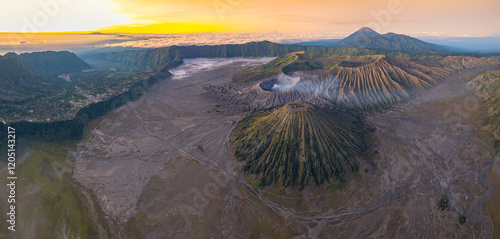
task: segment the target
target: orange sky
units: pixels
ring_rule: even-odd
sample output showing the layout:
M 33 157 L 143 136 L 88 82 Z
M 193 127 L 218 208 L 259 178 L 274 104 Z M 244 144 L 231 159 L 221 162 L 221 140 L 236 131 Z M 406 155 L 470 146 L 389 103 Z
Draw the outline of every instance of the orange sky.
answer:
M 187 0 L 180 1 L 166 0 L 18 0 L 16 1 L 3 1 L 0 16 L 0 32 L 77 32 L 86 31 L 148 33 L 226 32 L 264 32 L 269 31 L 292 32 L 351 32 L 361 27 L 368 25 L 382 33 L 391 31 L 408 34 L 466 34 L 475 35 L 479 34 L 496 35 L 500 34 L 500 0 L 490 0 L 467 1 L 461 0 L 349 0 L 311 0 L 307 1 L 291 0 Z

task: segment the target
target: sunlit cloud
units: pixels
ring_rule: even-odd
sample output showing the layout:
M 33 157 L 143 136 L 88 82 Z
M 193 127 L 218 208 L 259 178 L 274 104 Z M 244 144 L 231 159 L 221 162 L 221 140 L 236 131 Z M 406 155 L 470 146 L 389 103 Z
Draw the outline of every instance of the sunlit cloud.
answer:
M 419 1 L 409 0 L 313 0 L 309 1 L 291 0 L 185 0 L 181 1 L 173 0 L 20 0 L 16 1 L 3 1 L 1 9 L 0 20 L 10 23 L 0 26 L 0 32 L 11 32 L 34 31 L 47 32 L 70 31 L 88 31 L 141 33 L 171 33 L 228 32 L 233 33 L 278 31 L 283 32 L 351 32 L 364 26 L 375 25 L 380 33 L 395 32 L 410 34 L 428 32 L 444 32 L 448 34 L 500 34 L 500 16 L 497 12 L 500 8 L 500 0 L 490 0 L 467 1 L 463 0 L 423 0 Z M 68 1 L 64 4 L 59 4 L 57 14 L 48 14 L 43 4 Z M 45 24 L 37 24 L 46 20 L 42 14 L 50 15 Z
M 414 37 L 429 38 L 450 38 L 454 37 L 467 38 L 476 38 L 494 36 L 491 34 L 476 34 L 460 33 L 456 33 L 438 32 L 425 32 L 425 31 L 421 33 L 417 33 L 409 34 Z
M 136 40 L 125 41 L 117 43 L 106 44 L 107 47 L 130 47 L 151 48 L 155 48 L 176 45 L 208 45 L 231 44 L 240 44 L 259 41 L 269 41 L 279 43 L 294 43 L 308 41 L 335 39 L 339 39 L 346 36 L 348 33 L 282 33 L 274 31 L 275 32 L 251 33 L 199 33 L 195 34 L 191 33 L 185 34 L 143 34 L 131 35 L 131 38 L 135 38 Z
M 0 32 L 57 32 L 80 31 L 92 31 L 99 28 L 117 24 L 127 24 L 131 22 L 126 15 L 118 13 L 115 3 L 105 0 L 23 0 L 17 1 L 2 1 L 1 7 L 0 22 L 9 23 L 0 25 Z

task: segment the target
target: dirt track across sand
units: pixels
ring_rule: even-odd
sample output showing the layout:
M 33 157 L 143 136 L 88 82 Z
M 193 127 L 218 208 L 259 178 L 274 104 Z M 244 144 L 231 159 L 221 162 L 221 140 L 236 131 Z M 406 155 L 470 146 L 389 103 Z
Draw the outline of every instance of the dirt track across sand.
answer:
M 234 71 L 247 64 L 243 59 L 198 71 L 179 80 L 167 80 L 162 82 L 136 102 L 131 102 L 101 118 L 90 125 L 85 139 L 78 143 L 78 149 L 72 154 L 76 161 L 75 179 L 93 191 L 109 219 L 116 222 L 115 233 L 129 238 L 190 238 L 246 238 L 250 237 L 285 238 L 365 238 L 370 237 L 399 238 L 492 238 L 493 225 L 483 204 L 492 192 L 485 177 L 493 160 L 486 147 L 474 134 L 478 119 L 473 118 L 479 109 L 471 108 L 468 116 L 463 116 L 455 110 L 449 111 L 452 107 L 465 107 L 462 99 L 472 94 L 465 88 L 465 82 L 457 77 L 453 77 L 409 103 L 395 107 L 389 111 L 368 116 L 366 121 L 378 129 L 371 137 L 374 170 L 363 172 L 339 191 L 298 197 L 274 195 L 272 191 L 256 189 L 245 181 L 232 160 L 228 143 L 229 137 L 237 122 L 247 114 L 243 105 L 240 112 L 234 110 L 237 106 L 218 103 L 205 93 L 204 86 L 228 84 Z M 450 198 L 450 211 L 440 212 L 435 205 L 443 193 Z M 457 226 L 458 216 L 464 214 L 469 220 L 464 226 Z

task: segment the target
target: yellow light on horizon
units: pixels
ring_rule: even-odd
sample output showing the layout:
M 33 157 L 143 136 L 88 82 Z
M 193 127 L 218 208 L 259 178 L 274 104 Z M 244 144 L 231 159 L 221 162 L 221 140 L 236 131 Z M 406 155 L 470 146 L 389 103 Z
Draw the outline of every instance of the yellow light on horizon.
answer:
M 3 0 L 1 18 L 0 32 L 84 32 L 99 31 L 109 33 L 172 33 L 225 32 L 266 32 L 270 31 L 291 32 L 352 32 L 373 22 L 383 22 L 380 32 L 443 32 L 455 34 L 500 34 L 498 26 L 500 19 L 498 12 L 500 0 L 480 0 L 473 2 L 462 0 L 443 0 L 438 2 L 429 0 L 414 1 L 410 0 L 314 0 L 306 2 L 297 0 L 277 0 L 273 1 L 263 0 L 185 0 L 181 1 L 169 0 L 25 0 L 9 1 Z M 387 12 L 389 3 L 397 2 L 402 10 L 390 14 L 381 16 L 380 12 Z
M 187 33 L 215 32 L 222 32 L 230 30 L 231 28 L 225 26 L 214 24 L 201 23 L 193 22 L 159 22 L 161 23 L 145 24 L 115 25 L 98 29 L 96 30 L 100 32 L 115 33 L 147 33 L 162 34 Z

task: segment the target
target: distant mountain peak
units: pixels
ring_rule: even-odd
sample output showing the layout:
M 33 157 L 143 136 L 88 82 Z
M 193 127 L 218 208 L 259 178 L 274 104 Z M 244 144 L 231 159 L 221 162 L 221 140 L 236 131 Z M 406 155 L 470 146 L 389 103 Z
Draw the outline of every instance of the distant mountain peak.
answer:
M 380 36 L 380 34 L 368 27 L 364 27 L 353 33 L 344 39 L 339 42 L 339 43 L 341 46 L 347 42 L 351 42 L 369 39 L 370 38 Z
M 363 27 L 337 43 L 336 46 L 346 47 L 361 48 L 373 49 L 385 51 L 419 52 L 447 52 L 447 50 L 437 45 L 429 43 L 404 35 L 391 32 L 382 35 L 367 27 Z
M 357 32 L 368 33 L 375 33 L 379 34 L 377 32 L 372 29 L 368 27 L 364 27 L 360 28 Z

